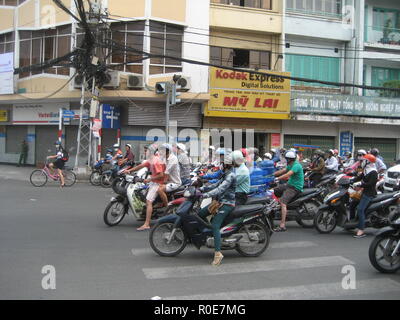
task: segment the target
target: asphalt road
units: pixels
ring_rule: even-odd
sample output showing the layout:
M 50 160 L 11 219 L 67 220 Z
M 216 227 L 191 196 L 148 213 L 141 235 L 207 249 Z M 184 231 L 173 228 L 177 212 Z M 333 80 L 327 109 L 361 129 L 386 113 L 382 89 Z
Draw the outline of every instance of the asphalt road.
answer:
M 157 255 L 151 250 L 148 241 L 148 231 L 139 232 L 135 229 L 142 224 L 129 215 L 119 226 L 109 228 L 102 222 L 103 209 L 112 195 L 112 190 L 97 188 L 85 183 L 79 183 L 70 188 L 60 189 L 55 183 L 41 188 L 35 188 L 26 181 L 5 180 L 0 177 L 0 299 L 149 299 L 155 296 L 169 299 L 400 299 L 400 272 L 394 275 L 380 274 L 369 264 L 368 247 L 373 238 L 374 230 L 368 230 L 369 237 L 354 240 L 348 232 L 338 230 L 328 235 L 320 235 L 315 230 L 303 229 L 295 223 L 288 223 L 288 232 L 273 235 L 268 250 L 259 258 L 243 258 L 235 251 L 225 251 L 222 265 L 216 268 L 210 265 L 214 253 L 209 249 L 203 248 L 199 251 L 189 246 L 178 257 L 164 258 Z M 42 274 L 42 268 L 47 265 L 54 266 L 56 288 L 45 290 L 42 286 L 42 281 L 46 274 Z M 356 289 L 343 289 L 342 282 L 346 274 L 342 273 L 343 266 L 353 266 L 355 270 Z

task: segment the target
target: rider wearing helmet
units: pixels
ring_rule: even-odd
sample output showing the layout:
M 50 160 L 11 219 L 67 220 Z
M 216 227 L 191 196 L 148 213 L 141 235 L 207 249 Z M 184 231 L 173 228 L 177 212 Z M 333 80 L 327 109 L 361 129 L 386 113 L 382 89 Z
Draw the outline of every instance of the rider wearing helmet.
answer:
M 376 148 L 372 148 L 369 153 L 376 157 L 376 167 L 379 174 L 384 173 L 387 169 L 387 167 L 383 161 L 379 154 L 379 150 Z
M 309 168 L 309 169 L 312 173 L 310 174 L 309 179 L 313 182 L 313 186 L 316 186 L 321 180 L 321 179 L 325 172 L 325 165 L 324 154 L 321 150 L 317 149 L 314 153 L 313 161 L 312 162 Z
M 272 160 L 273 157 L 271 153 L 265 153 L 263 157 L 263 160 Z
M 201 178 L 205 180 L 209 180 L 209 182 L 214 183 L 216 182 L 222 177 L 223 173 L 222 166 L 223 160 L 225 153 L 225 149 L 223 148 L 218 148 L 216 151 L 217 157 L 219 157 L 219 161 L 218 165 L 220 166 L 220 169 L 213 173 L 210 173 L 203 176 Z
M 358 190 L 362 188 L 363 190 L 361 199 L 357 209 L 357 213 L 359 220 L 357 234 L 353 236 L 356 238 L 361 238 L 366 236 L 364 232 L 365 224 L 365 212 L 370 202 L 377 195 L 376 188 L 376 184 L 378 180 L 378 174 L 375 163 L 376 163 L 376 158 L 373 154 L 368 154 L 363 156 L 361 162 L 361 167 L 363 170 L 362 174 L 355 178 L 353 182 L 361 181 L 353 185 Z
M 131 165 L 134 165 L 134 155 L 132 151 L 132 147 L 131 144 L 127 144 L 125 145 L 126 151 L 124 158 L 124 163 L 127 163 Z
M 356 158 L 354 163 L 350 168 L 355 171 L 357 171 L 359 168 L 361 164 L 362 157 L 366 155 L 368 153 L 363 149 L 361 149 L 357 151 Z
M 325 162 L 326 172 L 327 174 L 332 173 L 337 173 L 339 168 L 338 169 L 339 164 L 337 158 L 336 159 L 334 150 L 330 149 L 327 153 L 328 157 Z
M 274 191 L 275 195 L 280 198 L 281 210 L 281 219 L 280 226 L 274 230 L 278 232 L 286 231 L 285 223 L 286 225 L 287 206 L 291 200 L 303 191 L 304 183 L 304 176 L 303 169 L 301 165 L 296 159 L 297 157 L 295 153 L 291 151 L 285 153 L 285 158 L 287 162 L 287 167 L 274 173 L 274 175 L 278 181 L 285 180 L 289 179 L 287 184 L 279 185 Z
M 271 156 L 272 154 L 272 159 L 271 159 L 274 163 L 275 165 L 278 161 L 279 163 L 280 157 L 280 155 L 278 150 L 274 148 L 273 147 L 270 151 Z
M 236 205 L 240 205 L 245 204 L 247 200 L 247 196 L 250 191 L 250 177 L 249 170 L 245 163 L 245 158 L 240 150 L 236 150 L 232 154 L 231 153 L 234 167 L 234 171 L 236 175 L 237 183 L 235 192 L 236 200 Z
M 237 180 L 233 168 L 232 154 L 226 154 L 223 160 L 223 176 L 218 182 L 209 186 L 199 188 L 201 192 L 205 192 L 203 195 L 204 198 L 213 198 L 213 203 L 201 209 L 198 215 L 204 219 L 208 216 L 214 214 L 212 221 L 212 227 L 215 245 L 215 252 L 214 259 L 212 263 L 213 266 L 218 266 L 223 258 L 221 251 L 221 238 L 220 229 L 224 219 L 235 209 L 235 193 Z M 216 213 L 213 211 L 209 212 L 213 207 Z
M 190 183 L 190 176 L 191 170 L 190 163 L 190 159 L 187 154 L 185 145 L 181 143 L 178 143 L 176 147 L 177 147 L 177 152 L 178 156 L 177 156 L 179 164 L 180 170 L 180 174 L 181 180 L 183 185 L 186 185 Z
M 348 151 L 346 152 L 345 153 L 345 157 L 343 161 L 343 167 L 346 168 L 350 167 L 354 164 L 355 160 L 353 159 L 352 154 L 352 153 Z
M 112 160 L 116 160 L 118 155 L 122 154 L 122 152 L 118 143 L 113 145 L 114 155 L 112 159 Z

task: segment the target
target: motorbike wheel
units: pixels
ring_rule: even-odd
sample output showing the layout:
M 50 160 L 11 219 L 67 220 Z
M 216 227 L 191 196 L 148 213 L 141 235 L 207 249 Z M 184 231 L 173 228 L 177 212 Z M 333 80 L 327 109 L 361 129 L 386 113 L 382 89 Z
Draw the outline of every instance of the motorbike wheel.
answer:
M 91 184 L 94 186 L 100 186 L 100 183 L 101 175 L 99 171 L 93 171 L 91 174 L 89 179 Z
M 316 215 L 314 219 L 314 226 L 317 230 L 319 233 L 324 234 L 330 233 L 335 229 L 337 224 L 337 220 L 336 215 L 334 211 L 324 210 L 320 210 Z
M 236 246 L 236 251 L 243 256 L 248 257 L 257 257 L 261 255 L 267 248 L 270 241 L 270 237 L 271 233 L 267 229 L 265 225 L 258 222 L 254 222 L 245 226 L 242 226 L 238 232 L 239 233 L 246 233 L 245 227 L 247 227 L 250 233 L 258 232 L 259 238 L 259 242 L 253 241 L 249 241 L 248 243 L 244 243 L 239 241 Z
M 383 273 L 394 273 L 398 270 L 400 270 L 400 255 L 399 251 L 393 258 L 391 255 L 396 246 L 400 240 L 399 238 L 387 233 L 378 236 L 374 239 L 369 248 L 369 259 L 374 268 Z
M 314 218 L 317 213 L 320 206 L 320 202 L 312 200 L 307 202 L 306 202 L 302 205 L 307 208 L 308 214 L 301 215 L 299 214 L 296 218 L 296 222 L 301 226 L 304 228 L 313 228 L 314 226 Z
M 173 238 L 169 244 L 167 242 L 169 236 L 173 230 L 175 224 L 168 222 L 162 222 L 157 224 L 152 228 L 150 232 L 149 239 L 151 247 L 155 252 L 161 256 L 170 257 L 178 255 L 186 246 L 187 242 L 187 238 L 185 234 L 181 228 L 177 228 Z
M 112 202 L 110 202 L 105 209 L 103 217 L 103 219 L 106 225 L 111 226 L 115 226 L 119 224 L 123 219 L 127 212 L 123 203 L 116 201 Z
M 100 179 L 100 183 L 102 187 L 106 188 L 110 188 L 112 185 L 112 178 L 111 174 L 103 174 Z

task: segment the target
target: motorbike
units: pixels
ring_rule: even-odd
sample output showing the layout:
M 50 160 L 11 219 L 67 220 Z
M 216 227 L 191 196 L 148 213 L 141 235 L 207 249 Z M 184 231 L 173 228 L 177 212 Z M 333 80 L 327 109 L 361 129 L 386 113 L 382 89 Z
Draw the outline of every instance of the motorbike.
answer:
M 355 229 L 357 225 L 357 217 L 350 217 L 350 201 L 357 201 L 356 195 L 357 194 L 352 186 L 352 179 L 347 176 L 344 176 L 337 182 L 338 188 L 329 193 L 325 198 L 314 219 L 314 226 L 318 232 L 324 234 L 332 232 L 336 227 L 337 225 L 347 230 Z M 378 195 L 370 202 L 366 210 L 366 227 L 381 228 L 388 224 L 387 218 L 391 212 L 398 210 L 399 206 L 400 192 L 392 192 Z
M 197 189 L 193 185 L 184 192 L 185 201 L 179 207 L 176 213 L 160 218 L 150 232 L 149 239 L 151 248 L 159 255 L 169 257 L 175 256 L 182 252 L 188 243 L 192 243 L 195 247 L 199 249 L 203 246 L 210 248 L 214 248 L 214 241 L 211 223 L 199 217 L 198 213 L 202 205 L 202 200 Z M 224 221 L 221 227 L 221 250 L 235 250 L 240 254 L 247 257 L 256 257 L 262 254 L 267 248 L 269 244 L 272 231 L 273 222 L 268 214 L 266 205 L 261 204 L 249 205 L 237 206 L 234 210 Z
M 394 273 L 400 269 L 400 210 L 391 213 L 388 219 L 390 224 L 388 227 L 381 229 L 374 239 L 370 245 L 369 250 L 369 259 L 374 268 L 383 273 Z
M 144 178 L 147 174 L 147 169 L 145 168 L 138 171 L 138 172 L 135 176 L 129 175 L 123 176 L 123 182 L 113 184 L 113 189 L 116 195 L 111 198 L 110 201 L 106 207 L 103 215 L 103 219 L 106 225 L 111 226 L 116 226 L 123 220 L 126 214 L 132 213 L 135 218 L 139 221 L 145 220 L 146 214 L 146 198 L 149 186 L 143 183 Z M 183 193 L 185 186 L 183 186 L 171 193 L 167 193 L 168 201 L 168 207 L 160 207 L 162 202 L 160 197 L 158 195 L 153 204 L 153 208 L 152 219 L 156 219 L 162 216 L 175 212 L 177 208 L 184 200 Z
M 103 175 L 104 169 L 104 165 L 107 165 L 107 162 L 104 160 L 99 160 L 93 165 L 91 174 L 89 180 L 92 185 L 96 186 L 100 186 L 101 184 L 101 176 Z

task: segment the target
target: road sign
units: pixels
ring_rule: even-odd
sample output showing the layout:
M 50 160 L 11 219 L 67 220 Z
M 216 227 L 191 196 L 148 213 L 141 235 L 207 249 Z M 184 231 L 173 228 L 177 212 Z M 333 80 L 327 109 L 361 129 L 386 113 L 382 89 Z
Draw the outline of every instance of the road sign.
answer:
M 102 120 L 103 122 L 102 127 L 106 129 L 119 129 L 120 127 L 120 109 L 119 107 L 115 107 L 107 104 L 103 104 L 103 113 Z

